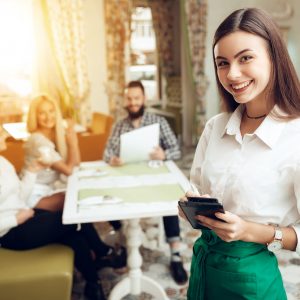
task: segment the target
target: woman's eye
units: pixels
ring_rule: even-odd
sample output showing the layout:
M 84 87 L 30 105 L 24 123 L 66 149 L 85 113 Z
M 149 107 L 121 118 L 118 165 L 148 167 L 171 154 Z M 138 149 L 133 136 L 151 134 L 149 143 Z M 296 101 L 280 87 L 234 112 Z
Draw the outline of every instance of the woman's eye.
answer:
M 220 68 L 228 65 L 228 62 L 224 61 L 220 61 L 218 62 L 217 63 L 217 67 Z
M 244 56 L 241 58 L 241 62 L 246 62 L 252 59 L 252 56 L 248 55 L 249 56 Z

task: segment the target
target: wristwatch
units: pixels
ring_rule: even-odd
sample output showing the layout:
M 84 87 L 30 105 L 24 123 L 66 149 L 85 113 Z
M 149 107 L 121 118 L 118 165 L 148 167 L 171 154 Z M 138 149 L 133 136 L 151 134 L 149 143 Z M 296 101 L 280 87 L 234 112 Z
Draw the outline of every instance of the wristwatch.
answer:
M 277 227 L 274 227 L 275 232 L 273 241 L 267 244 L 267 247 L 269 251 L 274 252 L 281 250 L 283 247 L 283 234 L 281 228 Z

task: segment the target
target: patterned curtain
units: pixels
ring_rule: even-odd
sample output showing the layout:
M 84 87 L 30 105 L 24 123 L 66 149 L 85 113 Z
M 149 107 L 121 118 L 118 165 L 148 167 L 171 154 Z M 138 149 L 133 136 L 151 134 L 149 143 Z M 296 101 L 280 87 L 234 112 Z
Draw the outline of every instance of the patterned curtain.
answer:
M 130 39 L 131 2 L 130 0 L 105 0 L 105 18 L 106 30 L 107 74 L 107 80 L 106 89 L 109 100 L 109 108 L 112 115 L 117 119 L 122 115 L 122 111 L 124 94 L 124 89 L 126 84 L 125 79 L 125 72 L 127 64 L 127 46 Z
M 173 0 L 148 0 L 148 4 L 151 9 L 152 15 L 153 25 L 155 33 L 159 59 L 160 64 L 163 75 L 167 78 L 174 75 L 174 69 L 173 46 L 173 24 L 172 5 Z
M 206 28 L 207 6 L 207 0 L 185 0 L 184 10 L 185 14 L 185 19 L 187 31 L 189 52 L 190 54 L 190 64 L 192 73 L 192 77 L 194 80 L 196 100 L 195 121 L 197 127 L 194 129 L 193 136 L 194 142 L 202 132 L 206 120 L 205 115 L 206 110 L 205 101 L 205 94 L 207 89 L 208 83 L 204 70 L 204 65 L 206 46 L 205 48 Z
M 37 36 L 37 74 L 35 92 L 46 92 L 60 101 L 60 105 L 65 116 L 76 116 L 79 120 L 85 116 L 80 116 L 81 108 L 86 104 L 85 101 L 89 91 L 89 86 L 86 57 L 85 52 L 85 45 L 83 29 L 83 20 L 82 16 L 83 10 L 83 4 L 82 0 L 39 0 L 35 2 L 36 15 L 41 17 L 39 23 L 34 25 L 38 26 L 39 33 Z

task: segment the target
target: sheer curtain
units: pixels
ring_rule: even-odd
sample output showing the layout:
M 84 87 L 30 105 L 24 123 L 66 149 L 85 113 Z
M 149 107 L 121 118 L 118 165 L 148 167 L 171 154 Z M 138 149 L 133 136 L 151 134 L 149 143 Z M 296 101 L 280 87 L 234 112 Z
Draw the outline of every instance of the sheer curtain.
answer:
M 89 91 L 89 83 L 88 79 L 82 16 L 83 10 L 83 0 L 34 0 L 34 14 L 36 45 L 36 58 L 34 84 L 34 93 L 46 92 L 59 101 L 62 111 L 65 116 L 75 116 L 79 119 L 85 116 L 80 116 L 81 107 L 85 105 L 85 101 Z
M 153 24 L 156 37 L 157 46 L 159 61 L 161 68 L 162 74 L 167 78 L 174 75 L 174 71 L 173 38 L 173 23 L 172 4 L 173 0 L 148 0 L 148 4 L 151 9 L 152 15 Z

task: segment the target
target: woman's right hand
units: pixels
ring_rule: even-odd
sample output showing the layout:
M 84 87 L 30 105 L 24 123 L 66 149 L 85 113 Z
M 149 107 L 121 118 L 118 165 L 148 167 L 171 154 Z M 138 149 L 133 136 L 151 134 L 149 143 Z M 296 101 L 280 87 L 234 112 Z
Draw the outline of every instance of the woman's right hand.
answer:
M 70 119 L 67 119 L 66 122 L 67 122 L 66 135 L 66 141 L 69 146 L 76 146 L 78 143 L 77 134 L 75 130 L 75 124 L 74 120 Z
M 180 198 L 180 201 L 185 202 L 183 201 L 188 201 L 187 197 L 196 197 L 201 195 L 197 192 L 190 190 L 189 191 L 188 190 L 184 196 Z M 178 212 L 179 216 L 185 220 L 187 220 L 186 216 L 185 215 L 179 205 L 178 206 Z
M 18 225 L 25 223 L 26 221 L 34 216 L 34 210 L 32 209 L 23 209 L 19 211 L 16 215 L 16 217 Z

